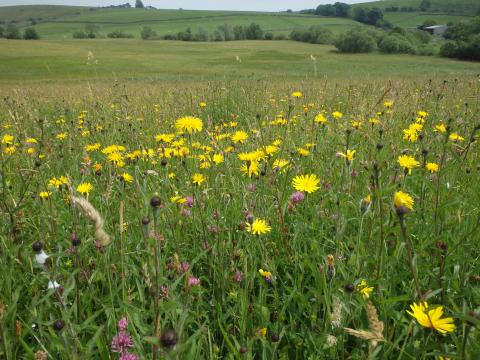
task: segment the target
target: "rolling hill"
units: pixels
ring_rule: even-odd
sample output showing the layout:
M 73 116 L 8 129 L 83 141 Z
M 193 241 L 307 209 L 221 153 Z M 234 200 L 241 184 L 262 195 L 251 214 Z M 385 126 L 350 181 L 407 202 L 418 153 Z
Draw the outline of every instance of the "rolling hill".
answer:
M 232 26 L 239 25 L 248 25 L 252 22 L 256 22 L 266 31 L 270 31 L 275 34 L 287 34 L 296 28 L 306 28 L 313 25 L 322 25 L 337 33 L 359 25 L 356 21 L 350 19 L 321 17 L 294 13 L 278 13 L 256 12 L 183 10 L 129 9 L 93 8 L 77 8 L 44 6 L 16 6 L 14 7 L 2 7 L 0 19 L 7 23 L 12 18 L 22 27 L 32 26 L 37 30 L 42 38 L 52 39 L 71 38 L 74 32 L 83 30 L 87 24 L 95 24 L 100 28 L 99 33 L 104 36 L 113 31 L 122 31 L 138 37 L 142 28 L 147 25 L 161 35 L 183 31 L 189 26 L 195 33 L 200 27 L 211 31 L 226 23 Z M 35 14 L 41 14 L 38 18 Z

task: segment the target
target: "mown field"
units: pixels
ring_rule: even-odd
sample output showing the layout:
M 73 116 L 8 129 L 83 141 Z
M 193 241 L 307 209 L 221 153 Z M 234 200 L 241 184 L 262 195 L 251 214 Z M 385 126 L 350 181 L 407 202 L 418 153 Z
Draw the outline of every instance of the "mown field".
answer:
M 163 82 L 33 83 L 1 87 L 0 228 L 0 357 L 7 359 L 35 358 L 40 359 L 282 359 L 476 359 L 480 353 L 478 230 L 480 225 L 478 148 L 480 83 L 477 77 L 466 75 L 456 80 L 452 77 L 365 80 L 360 77 L 339 81 L 306 78 Z
M 353 55 L 336 53 L 333 46 L 314 45 L 288 41 L 243 41 L 212 43 L 190 43 L 173 41 L 111 40 L 95 40 L 31 41 L 0 40 L 0 84 L 21 84 L 58 82 L 68 84 L 78 81 L 111 81 L 115 79 L 145 81 L 172 80 L 233 79 L 237 78 L 262 79 L 276 78 L 291 79 L 307 79 L 323 78 L 348 80 L 353 78 L 367 80 L 393 78 L 408 78 L 414 80 L 418 78 L 467 77 L 473 78 L 478 72 L 478 64 L 439 58 L 404 55 L 387 55 L 373 54 Z

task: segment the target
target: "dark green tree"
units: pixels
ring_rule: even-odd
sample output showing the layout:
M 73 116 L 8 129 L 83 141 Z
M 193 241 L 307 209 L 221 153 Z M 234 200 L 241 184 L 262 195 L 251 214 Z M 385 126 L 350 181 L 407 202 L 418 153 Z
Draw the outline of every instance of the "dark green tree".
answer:
M 38 40 L 40 37 L 36 30 L 33 28 L 28 28 L 24 30 L 23 38 L 26 40 Z

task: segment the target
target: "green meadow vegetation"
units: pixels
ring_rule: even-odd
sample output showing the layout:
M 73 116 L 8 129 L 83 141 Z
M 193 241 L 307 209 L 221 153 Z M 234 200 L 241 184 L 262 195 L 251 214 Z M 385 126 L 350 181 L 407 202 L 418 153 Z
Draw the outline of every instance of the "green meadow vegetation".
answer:
M 71 360 L 209 359 L 326 360 L 338 359 L 461 360 L 480 359 L 480 183 L 480 69 L 477 62 L 395 53 L 414 44 L 420 48 L 425 39 L 445 56 L 469 58 L 475 52 L 477 20 L 451 26 L 443 40 L 397 27 L 386 30 L 346 18 L 293 13 L 264 13 L 137 9 L 98 9 L 40 6 L 0 8 L 0 21 L 15 21 L 19 36 L 40 34 L 39 41 L 0 39 L 0 359 Z M 186 41 L 158 39 L 168 32 L 183 32 L 195 23 L 214 31 L 225 23 L 249 26 L 253 19 L 264 30 L 296 40 Z M 430 0 L 431 12 L 443 19 L 466 16 L 465 11 L 448 11 L 448 1 Z M 72 39 L 72 34 L 90 24 L 99 35 L 96 39 Z M 420 6 L 417 0 L 371 2 L 375 6 Z M 146 25 L 159 35 L 145 41 L 138 37 Z M 105 38 L 107 33 L 135 34 L 129 39 Z M 384 17 L 395 16 L 407 26 L 401 11 L 389 11 Z M 425 11 L 411 10 L 412 18 L 428 16 Z M 353 53 L 369 47 L 371 53 Z

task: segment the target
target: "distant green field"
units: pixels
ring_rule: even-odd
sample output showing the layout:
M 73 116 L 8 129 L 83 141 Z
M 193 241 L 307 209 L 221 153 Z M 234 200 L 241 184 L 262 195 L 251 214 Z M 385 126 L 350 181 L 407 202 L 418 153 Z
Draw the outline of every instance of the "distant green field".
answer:
M 470 19 L 472 18 L 468 16 L 458 15 L 450 15 L 436 14 L 417 12 L 413 13 L 403 12 L 388 12 L 384 14 L 384 18 L 388 21 L 398 26 L 406 28 L 410 28 L 415 27 L 422 24 L 427 20 L 434 21 L 438 24 L 446 24 L 452 22 L 454 23 Z
M 211 31 L 228 22 L 231 26 L 240 25 L 248 25 L 252 22 L 256 22 L 266 31 L 270 31 L 276 34 L 287 34 L 297 28 L 305 28 L 315 25 L 322 25 L 336 33 L 345 31 L 360 24 L 353 20 L 341 18 L 329 18 L 293 13 L 279 13 L 257 12 L 183 10 L 124 9 L 91 9 L 83 7 L 29 6 L 18 6 L 14 7 L 2 7 L 0 13 L 0 20 L 6 22 L 14 20 L 23 28 L 31 26 L 30 18 L 39 23 L 34 27 L 44 39 L 56 39 L 71 38 L 74 32 L 84 30 L 86 24 L 97 24 L 100 28 L 99 34 L 104 37 L 110 32 L 119 30 L 139 37 L 141 29 L 145 26 L 149 26 L 161 35 L 183 31 L 189 26 L 196 33 L 200 27 Z
M 435 12 L 449 14 L 462 14 L 472 16 L 479 13 L 480 9 L 480 1 L 476 0 L 430 0 L 430 5 L 427 12 Z M 382 0 L 380 1 L 374 1 L 361 3 L 352 5 L 354 7 L 377 7 L 383 9 L 393 6 L 402 7 L 414 7 L 418 9 L 420 6 L 421 0 Z
M 349 79 L 432 78 L 475 76 L 478 72 L 478 64 L 431 57 L 424 57 L 405 55 L 383 55 L 377 54 L 351 55 L 335 53 L 332 46 L 313 45 L 295 42 L 277 41 L 247 41 L 198 43 L 171 41 L 113 40 L 103 40 L 44 40 L 32 42 L 5 40 L 0 41 L 0 83 L 9 84 L 60 82 L 69 83 L 86 80 L 90 81 L 137 80 L 145 81 L 168 80 L 192 80 L 229 78 L 268 79 L 311 79 L 316 78 Z M 87 65 L 87 57 L 90 51 L 94 57 Z M 311 61 L 310 54 L 317 58 L 316 65 Z

